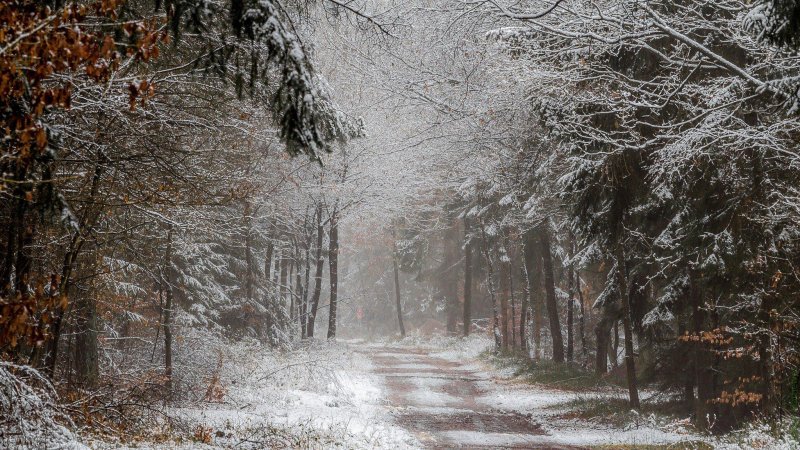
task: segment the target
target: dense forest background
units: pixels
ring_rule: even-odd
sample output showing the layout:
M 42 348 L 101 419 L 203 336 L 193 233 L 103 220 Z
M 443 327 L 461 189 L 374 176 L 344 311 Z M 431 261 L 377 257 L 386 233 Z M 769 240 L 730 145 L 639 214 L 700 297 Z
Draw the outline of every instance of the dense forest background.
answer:
M 757 417 L 797 419 L 800 382 L 797 347 L 800 336 L 800 198 L 798 10 L 794 1 L 598 1 L 513 2 L 486 0 L 371 1 L 127 0 L 47 1 L 13 0 L 0 4 L 0 123 L 3 128 L 0 191 L 0 375 L 3 427 L 32 423 L 26 434 L 64 420 L 37 403 L 22 404 L 23 392 L 66 409 L 71 421 L 129 429 L 147 427 L 146 412 L 155 403 L 212 397 L 218 358 L 209 343 L 252 339 L 281 352 L 324 338 L 443 333 L 489 333 L 498 353 L 515 352 L 542 364 L 562 364 L 625 381 L 633 409 L 644 384 L 675 398 L 698 427 L 720 434 Z

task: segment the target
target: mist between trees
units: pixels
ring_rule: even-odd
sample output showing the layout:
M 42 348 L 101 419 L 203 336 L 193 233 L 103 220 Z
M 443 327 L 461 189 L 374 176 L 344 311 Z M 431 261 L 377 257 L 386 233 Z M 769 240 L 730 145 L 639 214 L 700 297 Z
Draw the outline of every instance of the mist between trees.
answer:
M 10 440 L 25 446 L 62 439 L 60 424 L 102 422 L 121 429 L 142 417 L 131 412 L 198 397 L 218 356 L 203 351 L 204 343 L 253 339 L 280 352 L 317 339 L 418 334 L 489 334 L 498 353 L 514 352 L 624 380 L 634 410 L 643 385 L 682 399 L 684 412 L 701 428 L 724 433 L 757 416 L 798 418 L 800 203 L 798 5 L 793 1 L 587 1 L 523 2 L 472 0 L 352 1 L 149 0 L 49 1 L 12 0 L 0 5 L 0 119 L 3 129 L 0 190 L 0 380 L 10 387 L 0 403 L 6 416 L 31 425 Z

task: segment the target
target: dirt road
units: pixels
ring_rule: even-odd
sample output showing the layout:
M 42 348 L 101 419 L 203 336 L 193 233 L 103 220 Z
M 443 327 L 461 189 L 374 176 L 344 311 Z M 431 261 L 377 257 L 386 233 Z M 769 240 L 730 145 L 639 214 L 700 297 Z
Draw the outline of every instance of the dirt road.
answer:
M 480 397 L 492 387 L 492 381 L 468 362 L 455 362 L 432 356 L 426 350 L 386 347 L 361 350 L 373 360 L 375 374 L 382 376 L 388 393 L 389 406 L 397 424 L 415 434 L 426 447 L 435 449 L 454 448 L 492 449 L 496 448 L 533 449 L 578 449 L 549 443 L 541 426 L 530 418 L 516 413 L 495 410 L 480 401 Z

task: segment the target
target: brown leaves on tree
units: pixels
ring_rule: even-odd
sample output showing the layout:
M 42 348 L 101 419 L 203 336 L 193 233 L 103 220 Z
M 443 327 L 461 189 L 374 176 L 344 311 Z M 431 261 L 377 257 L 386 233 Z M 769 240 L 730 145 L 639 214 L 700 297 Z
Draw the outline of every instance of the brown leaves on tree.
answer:
M 10 0 L 0 2 L 0 129 L 4 135 L 0 168 L 5 175 L 0 184 L 0 192 L 10 193 L 30 204 L 34 203 L 35 165 L 46 153 L 50 139 L 46 123 L 48 112 L 70 107 L 72 96 L 71 86 L 75 77 L 83 77 L 97 83 L 107 82 L 124 57 L 145 61 L 158 57 L 158 45 L 166 40 L 167 36 L 157 20 L 118 23 L 117 12 L 124 0 L 98 0 L 80 4 L 73 1 L 56 10 L 37 0 Z M 23 287 L 16 290 L 8 286 L 0 291 L 0 347 L 15 347 L 21 337 L 27 337 L 34 346 L 43 341 L 49 314 L 57 308 L 66 308 L 66 298 L 58 294 L 58 283 L 51 285 L 50 294 L 44 294 L 41 283 L 31 291 L 27 274 L 16 274 L 17 278 L 23 278 Z M 153 95 L 154 86 L 142 80 L 130 92 L 132 105 Z M 129 37 L 124 46 L 114 40 L 114 33 L 121 29 Z
M 47 145 L 47 136 L 39 119 L 52 108 L 70 108 L 71 92 L 69 82 L 55 81 L 54 76 L 59 74 L 84 75 L 97 82 L 106 81 L 117 67 L 122 56 L 112 34 L 92 25 L 88 15 L 91 11 L 106 20 L 116 21 L 116 10 L 122 2 L 115 0 L 104 0 L 85 5 L 69 4 L 56 12 L 36 1 L 16 0 L 0 4 L 0 90 L 0 103 L 2 126 L 10 140 L 4 147 L 5 156 L 20 158 L 22 163 L 40 154 Z M 127 55 L 145 61 L 158 56 L 158 43 L 166 40 L 166 33 L 158 30 L 158 24 L 154 21 L 147 22 L 127 22 L 121 25 L 128 36 L 135 36 L 134 45 L 127 45 Z

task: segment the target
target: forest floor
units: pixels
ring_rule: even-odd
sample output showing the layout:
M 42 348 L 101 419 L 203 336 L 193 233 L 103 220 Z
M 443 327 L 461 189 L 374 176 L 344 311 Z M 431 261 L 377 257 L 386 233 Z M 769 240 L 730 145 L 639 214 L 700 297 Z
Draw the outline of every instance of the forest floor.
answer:
M 624 389 L 612 385 L 592 386 L 534 381 L 513 358 L 488 358 L 489 339 L 478 336 L 470 338 L 416 338 L 380 343 L 357 341 L 318 343 L 288 352 L 273 352 L 255 344 L 230 348 L 218 373 L 205 390 L 215 393 L 213 401 L 189 402 L 168 407 L 160 428 L 156 425 L 148 437 L 129 439 L 96 436 L 83 440 L 91 448 L 205 449 L 218 448 L 256 449 L 269 448 L 417 449 L 422 448 L 672 449 L 793 448 L 771 438 L 763 427 L 728 442 L 695 433 L 685 418 L 663 413 L 656 406 L 664 401 L 652 393 L 643 391 L 644 409 L 639 414 L 626 410 Z

